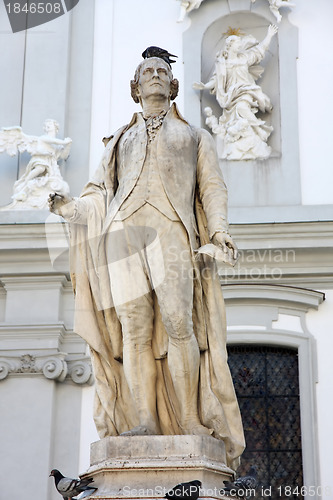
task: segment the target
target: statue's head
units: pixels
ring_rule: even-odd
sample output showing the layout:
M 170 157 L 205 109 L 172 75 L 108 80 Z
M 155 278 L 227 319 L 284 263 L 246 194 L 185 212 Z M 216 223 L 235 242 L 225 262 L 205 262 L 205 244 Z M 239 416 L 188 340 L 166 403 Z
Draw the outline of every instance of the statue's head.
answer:
M 54 132 L 56 135 L 59 131 L 59 124 L 56 120 L 52 119 L 46 119 L 44 122 L 44 126 L 43 128 L 46 133 Z
M 173 78 L 173 76 L 170 65 L 166 61 L 159 57 L 149 57 L 141 62 L 136 69 L 134 79 L 130 81 L 131 89 L 131 96 L 136 103 L 142 102 L 146 95 L 153 93 L 157 93 L 164 94 L 170 100 L 174 100 L 178 94 L 178 89 L 179 85 L 178 80 Z
M 226 57 L 230 49 L 233 53 L 237 53 L 241 50 L 242 46 L 242 40 L 245 35 L 246 34 L 240 30 L 242 29 L 238 28 L 229 26 L 228 29 L 223 35 L 225 38 L 225 45 L 224 52 L 225 50 L 225 55 Z
M 232 36 L 228 36 L 225 42 L 225 50 L 228 51 L 229 51 L 231 47 L 233 50 L 233 51 L 237 52 L 241 49 L 242 45 L 242 40 L 240 36 L 234 35 L 230 35 Z
M 237 54 L 241 53 L 258 44 L 258 42 L 253 35 L 247 35 L 244 33 L 237 33 L 239 34 L 234 34 L 227 37 L 225 41 L 225 44 L 223 52 L 223 56 L 227 58 L 231 54 Z
M 208 106 L 209 107 L 205 107 L 204 109 L 204 112 L 207 117 L 209 117 L 213 115 L 212 108 Z

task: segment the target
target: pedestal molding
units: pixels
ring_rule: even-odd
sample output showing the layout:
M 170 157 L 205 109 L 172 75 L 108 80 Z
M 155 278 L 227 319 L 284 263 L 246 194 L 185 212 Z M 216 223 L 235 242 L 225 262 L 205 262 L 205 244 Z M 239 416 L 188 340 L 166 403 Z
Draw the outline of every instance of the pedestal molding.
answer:
M 210 436 L 182 435 L 158 435 L 154 436 L 127 436 L 107 437 L 91 444 L 91 467 L 80 477 L 94 477 L 94 485 L 99 489 L 89 498 L 94 499 L 113 500 L 120 499 L 124 500 L 151 499 L 163 498 L 164 494 L 179 483 L 195 480 L 199 480 L 202 484 L 200 498 L 221 499 L 225 497 L 220 494 L 224 481 L 230 481 L 234 479 L 234 471 L 225 464 L 225 446 L 223 442 Z

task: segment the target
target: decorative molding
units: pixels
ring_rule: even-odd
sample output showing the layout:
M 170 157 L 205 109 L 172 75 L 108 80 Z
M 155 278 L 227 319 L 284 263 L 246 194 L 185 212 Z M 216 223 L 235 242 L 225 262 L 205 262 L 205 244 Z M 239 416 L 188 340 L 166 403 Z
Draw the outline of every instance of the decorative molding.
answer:
M 9 375 L 15 374 L 16 375 L 29 375 L 33 374 L 38 375 L 42 374 L 48 379 L 53 380 L 57 380 L 61 382 L 66 378 L 67 372 L 67 364 L 65 361 L 65 354 L 63 353 L 53 354 L 55 355 L 36 356 L 28 353 L 17 356 L 0 356 L 0 380 L 4 380 Z
M 228 341 L 230 342 L 236 332 L 251 332 L 252 342 L 256 342 L 257 335 L 265 335 L 268 339 L 278 332 L 280 336 L 284 336 L 284 331 L 288 331 L 297 336 L 306 337 L 310 335 L 306 323 L 306 313 L 310 310 L 317 310 L 325 298 L 324 293 L 303 288 L 266 284 L 252 284 L 236 283 L 232 285 L 222 286 L 227 311 L 228 323 Z
M 332 257 L 333 235 L 333 221 L 270 223 L 256 224 L 230 224 L 230 232 L 240 251 L 239 260 L 234 268 L 224 266 L 219 269 L 222 285 L 235 283 L 252 284 L 286 285 L 293 287 L 309 288 L 320 290 L 328 290 L 333 288 L 333 266 Z
M 223 286 L 223 293 L 226 304 L 247 304 L 257 302 L 259 306 L 268 305 L 272 305 L 280 307 L 287 307 L 299 311 L 307 311 L 310 309 L 314 309 L 318 310 L 319 306 L 325 298 L 325 293 L 307 289 L 274 284 L 248 284 L 238 283 L 240 284 L 227 285 Z
M 8 276 L 2 277 L 2 284 L 6 291 L 19 290 L 19 291 L 26 290 L 48 290 L 52 289 L 61 290 L 68 285 L 68 281 L 66 276 L 62 274 L 51 274 L 53 275 L 41 276 L 36 275 L 30 276 Z
M 85 357 L 65 361 L 66 353 L 58 353 L 51 355 L 38 355 L 26 353 L 21 355 L 13 356 L 2 355 L 0 358 L 0 381 L 5 379 L 11 375 L 17 376 L 32 375 L 43 376 L 47 379 L 60 382 L 64 382 L 66 377 L 71 379 L 75 384 L 83 385 L 84 384 L 91 384 L 93 380 L 91 364 L 89 357 Z
M 84 358 L 68 361 L 68 375 L 74 383 L 81 385 L 85 384 L 90 385 L 93 383 L 93 376 L 91 363 L 89 357 L 84 357 Z
M 65 323 L 51 324 L 47 323 L 33 324 L 17 324 L 11 325 L 7 323 L 0 323 L 0 340 L 2 344 L 2 350 L 11 351 L 15 352 L 19 349 L 29 351 L 33 351 L 37 345 L 39 350 L 44 349 L 48 350 L 53 349 L 71 354 L 83 355 L 85 353 L 86 343 L 81 337 L 71 330 L 66 329 Z
M 289 217 L 287 221 L 274 222 L 236 223 L 231 225 L 233 232 L 243 238 L 250 240 L 254 240 L 261 235 L 262 239 L 267 237 L 281 240 L 290 238 L 294 235 L 301 246 L 304 237 L 307 244 L 311 242 L 311 235 L 315 234 L 321 239 L 333 241 L 333 235 L 332 231 L 333 223 L 333 205 L 304 205 L 299 207 L 305 209 L 310 208 L 314 210 L 322 208 L 329 210 L 330 219 L 320 220 L 318 212 L 314 213 L 316 220 L 292 220 L 291 206 L 277 207 L 278 211 L 284 208 L 289 210 Z M 25 255 L 28 250 L 39 252 L 47 249 L 45 223 L 19 223 L 5 224 L 1 221 L 0 228 L 0 242 L 1 252 L 8 250 L 10 253 L 14 249 L 17 251 L 22 250 Z M 48 230 L 56 242 L 62 236 L 67 223 L 62 222 L 55 222 L 49 225 Z M 270 207 L 255 207 L 260 211 L 264 211 Z M 250 207 L 244 207 L 244 210 L 249 210 Z
M 230 230 L 232 234 L 237 240 L 239 245 L 242 249 L 264 248 L 304 248 L 308 249 L 331 248 L 333 245 L 333 205 L 330 206 L 331 216 L 331 220 L 303 221 L 292 221 L 290 216 L 289 221 L 260 223 L 240 223 L 230 224 Z M 260 210 L 265 210 L 261 207 Z

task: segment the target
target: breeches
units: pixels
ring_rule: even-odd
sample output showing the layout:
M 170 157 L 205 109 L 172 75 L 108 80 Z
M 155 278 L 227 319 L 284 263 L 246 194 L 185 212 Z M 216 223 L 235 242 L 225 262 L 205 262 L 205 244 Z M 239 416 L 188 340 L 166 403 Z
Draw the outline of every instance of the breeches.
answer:
M 156 296 L 164 326 L 169 336 L 171 344 L 190 338 L 194 335 L 192 318 L 193 298 L 193 267 L 190 247 L 186 231 L 180 221 L 172 221 L 150 205 L 146 204 L 125 220 L 113 222 L 106 242 L 109 259 L 114 264 L 108 267 L 114 306 L 122 326 L 124 346 L 135 343 L 140 349 L 144 350 L 151 346 L 154 318 L 154 293 Z

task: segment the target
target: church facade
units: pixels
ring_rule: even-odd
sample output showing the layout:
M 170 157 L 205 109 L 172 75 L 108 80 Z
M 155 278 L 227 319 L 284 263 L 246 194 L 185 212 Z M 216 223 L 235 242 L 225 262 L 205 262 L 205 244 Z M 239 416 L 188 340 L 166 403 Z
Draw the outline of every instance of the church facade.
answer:
M 317 0 L 317 4 L 296 0 L 294 7 L 282 6 L 277 13 L 272 0 L 206 0 L 191 10 L 175 0 L 80 0 L 73 8 L 46 23 L 13 33 L 4 4 L 0 5 L 1 42 L 0 127 L 20 127 L 28 135 L 40 137 L 45 119 L 54 119 L 60 124 L 59 137 L 72 139 L 69 159 L 59 163 L 62 176 L 75 197 L 96 169 L 104 149 L 102 139 L 129 121 L 139 107 L 131 100 L 129 83 L 146 47 L 156 44 L 179 56 L 171 69 L 181 85 L 177 105 L 188 121 L 211 132 L 216 141 L 221 166 L 228 189 L 230 232 L 241 253 L 236 266 L 218 268 L 227 311 L 229 362 L 240 405 L 247 445 L 240 471 L 245 473 L 253 463 L 258 464 L 264 488 L 274 485 L 273 498 L 285 498 L 302 490 L 306 499 L 333 496 L 333 485 L 330 468 L 330 412 L 333 303 L 333 215 L 330 123 L 333 109 L 330 93 L 333 73 L 328 54 L 333 41 L 330 23 L 333 7 L 328 0 Z M 74 301 L 68 264 L 68 228 L 64 220 L 43 209 L 5 209 L 12 201 L 14 183 L 23 176 L 31 157 L 27 150 L 12 156 L 3 151 L 0 155 L 0 371 L 1 441 L 4 496 L 56 500 L 59 495 L 48 477 L 51 469 L 58 468 L 72 478 L 89 468 L 89 445 L 98 438 L 93 422 L 94 381 L 87 346 L 74 330 Z M 225 78 L 236 68 L 224 53 L 227 36 L 252 36 L 252 45 L 244 46 L 243 55 L 264 39 L 271 23 L 279 27 L 257 68 L 250 93 L 248 80 L 236 97 L 237 82 L 223 91 L 231 97 L 223 112 L 214 92 L 192 88 L 195 82 L 208 82 L 217 70 L 217 52 L 224 56 Z M 264 125 L 271 131 L 264 139 L 269 150 L 268 157 L 228 159 L 222 148 L 256 144 L 253 134 Z M 251 129 L 247 115 L 237 122 L 234 113 L 243 94 L 259 95 L 258 87 L 270 98 L 271 111 L 255 110 Z M 230 110 L 228 130 L 218 128 Z M 217 117 L 217 129 L 208 124 L 207 116 Z

